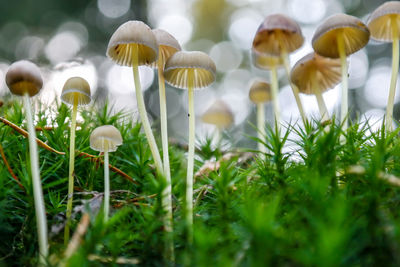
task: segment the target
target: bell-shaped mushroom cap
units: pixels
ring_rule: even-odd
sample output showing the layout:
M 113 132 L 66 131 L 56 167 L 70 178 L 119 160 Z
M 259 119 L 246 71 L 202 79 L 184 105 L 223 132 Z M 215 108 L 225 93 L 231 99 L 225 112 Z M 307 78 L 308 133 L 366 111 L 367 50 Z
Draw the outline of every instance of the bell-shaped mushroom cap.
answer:
M 393 18 L 397 26 L 398 31 L 400 28 L 400 1 L 390 1 L 383 4 L 376 9 L 371 15 L 368 21 L 368 27 L 371 33 L 371 37 L 376 40 L 387 42 L 392 42 L 393 38 L 392 34 L 393 22 Z
M 336 58 L 340 57 L 337 43 L 338 35 L 343 37 L 345 53 L 348 55 L 354 53 L 362 48 L 368 43 L 369 39 L 370 33 L 366 25 L 356 17 L 345 14 L 335 14 L 326 19 L 317 29 L 312 40 L 312 45 L 315 51 L 319 54 L 326 57 Z
M 270 84 L 267 82 L 259 80 L 255 80 L 252 84 L 249 91 L 249 97 L 252 102 L 256 104 L 260 103 L 264 103 L 272 100 Z
M 216 77 L 216 68 L 215 64 L 211 58 L 203 52 L 197 51 L 186 52 L 188 51 L 178 51 L 167 60 L 164 70 L 164 75 L 166 82 L 175 87 L 182 89 L 188 89 L 189 84 L 188 73 L 189 70 L 192 70 L 193 74 L 193 89 L 200 89 L 208 86 L 215 81 Z
M 43 85 L 43 82 L 39 68 L 33 63 L 29 61 L 25 60 L 21 60 L 11 64 L 6 74 L 5 80 L 8 87 L 12 94 L 19 95 L 23 95 L 26 93 L 28 93 L 30 97 L 35 95 L 39 92 Z
M 228 127 L 233 123 L 234 119 L 233 113 L 229 107 L 224 101 L 220 100 L 216 100 L 205 112 L 201 117 L 202 121 L 206 123 L 215 125 L 219 128 L 223 129 Z
M 336 59 L 324 57 L 317 54 L 318 53 L 312 53 L 308 54 L 299 60 L 294 66 L 291 71 L 290 78 L 293 84 L 297 86 L 300 92 L 307 94 L 314 94 L 313 87 L 313 80 L 318 83 L 319 89 L 323 92 L 333 87 L 341 81 L 341 63 L 340 59 Z
M 91 99 L 90 87 L 87 81 L 84 79 L 80 77 L 71 77 L 66 81 L 62 90 L 61 97 L 61 99 L 63 103 L 73 105 L 75 97 L 77 97 L 78 102 L 78 106 L 82 105 L 86 105 L 90 103 Z
M 113 34 L 109 42 L 107 50 L 107 56 L 120 65 L 127 66 L 132 66 L 133 62 L 133 46 L 137 45 L 138 49 L 137 56 L 138 54 L 138 64 L 141 65 L 149 64 L 153 62 L 157 59 L 158 49 L 156 38 L 150 28 L 144 23 L 140 21 L 128 21 L 120 26 Z
M 109 152 L 113 152 L 117 150 L 117 147 L 121 145 L 123 141 L 120 133 L 118 129 L 115 127 L 111 125 L 104 125 L 94 129 L 90 136 L 90 147 L 94 150 L 101 152 L 105 152 L 106 150 Z
M 294 51 L 301 47 L 304 41 L 304 37 L 302 35 L 301 29 L 297 22 L 290 18 L 284 15 L 280 14 L 275 14 L 267 17 L 259 27 L 254 38 L 253 43 L 253 49 L 260 53 L 266 53 L 277 56 L 281 54 L 283 50 L 289 53 Z
M 153 29 L 152 31 L 154 34 L 156 38 L 158 45 L 159 53 L 158 57 L 161 62 L 162 60 L 163 66 L 168 59 L 168 58 L 172 56 L 175 52 L 181 51 L 181 47 L 177 40 L 170 34 L 164 30 L 160 29 Z M 155 62 L 151 63 L 150 66 L 154 68 L 158 67 L 156 60 Z
M 283 61 L 282 57 L 263 53 L 259 53 L 253 49 L 252 49 L 251 53 L 252 61 L 255 67 L 265 70 L 269 70 L 273 67 L 274 67 L 278 68 L 283 66 Z

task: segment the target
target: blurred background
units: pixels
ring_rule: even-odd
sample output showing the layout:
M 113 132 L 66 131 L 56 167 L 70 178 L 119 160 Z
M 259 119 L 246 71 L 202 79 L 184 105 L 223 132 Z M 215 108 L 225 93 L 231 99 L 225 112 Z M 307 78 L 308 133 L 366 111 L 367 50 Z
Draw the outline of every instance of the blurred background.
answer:
M 385 1 L 377 0 L 187 0 L 36 0 L 20 0 L 12 1 L 0 0 L 0 99 L 8 99 L 10 95 L 4 81 L 4 77 L 10 63 L 22 59 L 28 59 L 40 65 L 45 83 L 42 91 L 35 101 L 42 103 L 42 107 L 54 104 L 59 97 L 63 84 L 69 77 L 78 75 L 88 80 L 95 98 L 93 105 L 100 108 L 108 101 L 113 112 L 126 111 L 137 119 L 136 102 L 131 68 L 117 66 L 104 55 L 109 39 L 118 26 L 129 20 L 142 20 L 151 27 L 164 29 L 175 36 L 185 50 L 199 50 L 208 53 L 214 60 L 218 69 L 217 81 L 211 87 L 195 92 L 195 108 L 197 117 L 196 130 L 199 140 L 213 133 L 214 127 L 201 122 L 200 115 L 217 99 L 222 99 L 229 105 L 235 116 L 234 125 L 224 134 L 237 146 L 254 146 L 248 136 L 255 136 L 255 106 L 248 100 L 248 92 L 251 82 L 258 77 L 269 80 L 269 73 L 252 67 L 249 52 L 256 30 L 265 17 L 274 13 L 283 13 L 295 19 L 301 26 L 305 40 L 304 46 L 290 56 L 291 65 L 312 50 L 311 40 L 317 26 L 330 15 L 342 12 L 359 17 L 365 22 L 370 12 Z M 391 72 L 391 45 L 370 41 L 369 45 L 349 58 L 349 99 L 352 120 L 370 123 L 377 127 L 385 112 Z M 169 135 L 184 142 L 187 138 L 187 92 L 167 86 Z M 140 75 L 148 111 L 155 127 L 159 127 L 159 108 L 157 75 L 150 67 L 140 67 Z M 296 104 L 284 71 L 279 70 L 280 91 L 279 95 L 283 122 L 294 122 L 300 119 Z M 323 94 L 331 115 L 337 112 L 340 95 L 340 85 Z M 301 96 L 308 116 L 318 118 L 318 107 L 314 96 Z M 266 114 L 268 121 L 272 122 L 272 105 L 267 103 Z M 395 118 L 399 120 L 399 107 L 395 105 Z M 400 99 L 400 94 L 396 94 L 396 104 Z

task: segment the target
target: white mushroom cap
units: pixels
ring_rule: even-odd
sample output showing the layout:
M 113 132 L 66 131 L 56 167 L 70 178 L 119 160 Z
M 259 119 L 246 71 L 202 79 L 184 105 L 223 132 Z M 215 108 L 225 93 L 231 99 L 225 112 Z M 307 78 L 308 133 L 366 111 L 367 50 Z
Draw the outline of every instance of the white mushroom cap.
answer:
M 272 99 L 270 84 L 268 82 L 260 80 L 255 80 L 252 84 L 249 91 L 249 97 L 252 102 L 256 104 L 263 103 L 273 100 Z
M 376 40 L 387 42 L 392 42 L 393 38 L 392 33 L 392 28 L 394 27 L 393 22 L 397 24 L 397 29 L 399 32 L 400 18 L 400 1 L 388 1 L 383 4 L 376 9 L 371 15 L 368 21 L 368 27 L 371 33 L 371 37 Z
M 138 64 L 141 65 L 149 64 L 156 61 L 158 53 L 158 45 L 155 36 L 149 26 L 140 21 L 128 21 L 120 26 L 113 34 L 109 42 L 107 50 L 107 56 L 120 65 L 127 66 L 132 66 L 133 62 L 133 55 L 132 54 L 134 46 L 138 46 Z
M 118 146 L 122 145 L 123 140 L 121 134 L 117 128 L 111 125 L 105 125 L 95 128 L 90 136 L 90 147 L 94 150 L 101 152 L 105 152 L 106 148 L 108 152 L 112 152 L 116 151 Z
M 253 49 L 251 51 L 251 56 L 253 65 L 258 68 L 261 69 L 265 70 L 269 70 L 273 67 L 278 68 L 283 66 L 283 61 L 282 57 L 258 52 Z
M 26 60 L 21 60 L 11 64 L 6 74 L 5 80 L 7 85 L 12 93 L 16 95 L 23 95 L 26 93 L 28 93 L 30 97 L 35 95 L 39 92 L 43 85 L 43 82 L 40 71 L 36 64 Z
M 216 100 L 205 112 L 201 117 L 202 121 L 206 123 L 215 125 L 219 128 L 227 128 L 233 123 L 234 119 L 233 113 L 229 107 L 224 101 L 220 100 Z
M 156 38 L 158 45 L 159 53 L 158 58 L 159 56 L 158 60 L 161 60 L 162 64 L 165 65 L 165 62 L 175 53 L 179 51 L 181 51 L 181 47 L 178 41 L 170 34 L 164 30 L 160 29 L 153 29 L 152 31 L 154 34 Z M 154 62 L 150 64 L 151 67 L 156 68 L 158 67 L 157 62 Z
M 166 82 L 175 87 L 182 89 L 188 89 L 189 85 L 189 71 L 193 72 L 193 88 L 198 89 L 203 88 L 208 86 L 215 81 L 216 77 L 216 68 L 215 64 L 211 58 L 206 54 L 204 52 L 196 51 L 189 52 L 185 51 L 179 51 L 170 57 L 166 63 L 164 71 L 164 75 Z
M 66 104 L 73 105 L 74 103 L 74 98 L 77 97 L 78 99 L 78 106 L 82 105 L 86 105 L 90 103 L 91 99 L 90 87 L 87 81 L 84 79 L 80 77 L 70 77 L 65 83 L 62 90 L 61 97 L 62 102 Z

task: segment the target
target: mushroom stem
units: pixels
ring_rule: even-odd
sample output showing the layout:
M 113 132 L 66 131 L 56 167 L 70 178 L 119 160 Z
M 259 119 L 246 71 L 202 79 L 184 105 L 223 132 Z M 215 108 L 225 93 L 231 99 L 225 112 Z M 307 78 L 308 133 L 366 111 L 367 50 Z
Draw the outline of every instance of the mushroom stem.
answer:
M 132 44 L 132 66 L 135 85 L 135 90 L 138 108 L 139 113 L 141 120 L 145 133 L 147 139 L 154 159 L 157 170 L 161 173 L 163 173 L 162 163 L 161 159 L 160 154 L 157 147 L 154 136 L 151 129 L 146 110 L 143 95 L 141 89 L 138 66 L 138 44 Z
M 287 76 L 294 95 L 299 112 L 304 123 L 306 122 L 306 118 L 304 110 L 300 97 L 299 93 L 299 89 L 290 81 L 290 68 L 288 55 L 286 51 L 284 50 L 282 50 L 282 57 L 286 73 Z
M 272 66 L 271 69 L 270 76 L 271 74 L 271 91 L 273 102 L 274 114 L 276 125 L 278 129 L 276 130 L 280 131 L 281 126 L 280 125 L 280 112 L 278 94 L 278 83 L 277 70 L 276 66 Z
M 324 122 L 328 120 L 329 120 L 329 114 L 324 100 L 320 89 L 316 80 L 316 77 L 314 77 L 313 80 L 313 88 L 315 96 L 316 96 L 320 114 L 321 116 L 321 121 Z
M 341 62 L 342 78 L 342 87 L 341 108 L 341 122 L 344 132 L 348 127 L 348 122 L 347 118 L 348 112 L 348 74 L 346 58 L 345 45 L 343 37 L 343 34 L 338 34 L 337 41 L 338 50 Z
M 70 219 L 72 211 L 73 195 L 74 187 L 73 189 L 74 183 L 74 176 L 75 176 L 74 172 L 75 150 L 75 138 L 76 122 L 78 102 L 78 96 L 76 93 L 74 96 L 74 100 L 72 112 L 71 122 L 70 135 L 69 168 L 68 185 L 68 189 L 66 217 L 66 225 L 64 231 L 64 245 L 68 244 L 70 233 Z
M 188 231 L 188 241 L 191 245 L 193 241 L 193 178 L 194 160 L 195 138 L 195 124 L 194 101 L 194 84 L 193 78 L 194 80 L 193 70 L 188 69 L 188 98 L 189 114 L 188 112 L 189 120 L 189 131 L 188 154 L 187 176 L 186 183 L 186 216 Z
M 32 179 L 36 220 L 39 245 L 39 261 L 40 265 L 45 265 L 48 254 L 47 224 L 45 212 L 45 207 L 40 177 L 39 166 L 38 152 L 36 140 L 36 135 L 34 127 L 30 101 L 28 93 L 25 93 L 23 97 L 27 120 L 28 125 L 29 139 L 29 144 L 30 158 Z
M 391 17 L 392 35 L 393 40 L 392 47 L 392 69 L 390 87 L 389 94 L 388 103 L 386 111 L 386 128 L 388 131 L 392 131 L 393 119 L 393 110 L 394 102 L 396 87 L 398 73 L 399 67 L 399 36 L 397 24 L 396 17 Z
M 108 149 L 109 149 L 107 140 L 104 143 L 104 222 L 107 222 L 108 220 L 109 211 L 110 193 L 110 188 L 109 169 L 109 154 Z
M 219 148 L 221 144 L 222 138 L 222 133 L 223 129 L 220 127 L 216 127 L 215 131 L 216 147 Z
M 166 185 L 162 193 L 163 197 L 162 198 L 163 202 L 162 205 L 166 212 L 164 224 L 166 232 L 171 233 L 173 232 L 173 224 L 172 201 L 172 191 L 171 178 L 169 158 L 168 139 L 167 116 L 166 98 L 165 85 L 164 72 L 163 74 L 164 65 L 163 63 L 164 61 L 161 55 L 160 55 L 157 62 L 158 66 L 158 75 L 159 89 L 160 107 L 161 129 L 162 146 L 163 150 L 163 164 L 165 177 L 166 181 Z M 173 239 L 172 235 L 167 238 L 166 251 L 167 256 L 172 263 L 174 260 L 174 254 Z
M 266 152 L 266 148 L 264 144 L 260 142 L 261 140 L 265 140 L 265 134 L 266 136 L 265 129 L 265 118 L 264 103 L 257 103 L 257 122 L 258 136 L 259 142 L 258 140 L 258 150 L 262 153 L 264 154 Z

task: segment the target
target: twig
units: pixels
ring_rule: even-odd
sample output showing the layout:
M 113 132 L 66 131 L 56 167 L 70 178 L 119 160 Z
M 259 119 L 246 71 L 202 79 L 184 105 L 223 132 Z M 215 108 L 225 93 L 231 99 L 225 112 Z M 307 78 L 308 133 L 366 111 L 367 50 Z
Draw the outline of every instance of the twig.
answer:
M 124 204 L 128 203 L 132 203 L 137 206 L 142 205 L 146 206 L 149 204 L 145 203 L 138 203 L 139 201 L 144 200 L 149 198 L 153 198 L 157 196 L 157 194 L 152 194 L 152 195 L 136 197 L 120 203 L 116 204 L 113 205 L 114 208 L 119 208 L 123 206 Z
M 384 180 L 391 184 L 396 186 L 400 186 L 400 178 L 392 174 L 390 174 L 383 172 L 379 172 L 378 177 L 379 178 Z
M 22 135 L 27 138 L 29 136 L 28 132 L 21 128 L 20 127 L 4 118 L 0 117 L 0 121 L 6 125 L 10 127 Z M 37 138 L 36 137 L 37 144 L 48 151 L 56 153 L 60 155 L 65 155 L 65 152 L 62 152 L 58 151 L 44 143 L 44 142 Z
M 42 127 L 35 127 L 35 130 L 38 131 L 50 131 L 54 129 L 54 127 L 50 126 L 46 126 Z
M 93 254 L 89 254 L 91 255 L 88 255 L 88 260 L 93 261 L 99 261 L 105 263 L 109 263 L 114 262 L 118 264 L 125 264 L 136 265 L 140 263 L 139 259 L 135 258 L 127 258 L 119 257 L 115 258 L 111 257 L 106 257 Z
M 88 213 L 84 213 L 81 218 L 80 222 L 77 226 L 76 230 L 73 235 L 71 240 L 68 244 L 67 248 L 65 252 L 65 257 L 67 261 L 75 252 L 76 252 L 80 245 L 82 241 L 82 237 L 85 235 L 89 225 L 90 221 L 90 217 Z
M 7 168 L 12 177 L 17 183 L 21 189 L 24 189 L 23 185 L 21 184 L 20 180 L 15 174 L 9 164 L 6 158 L 2 145 L 0 143 L 0 153 Z

